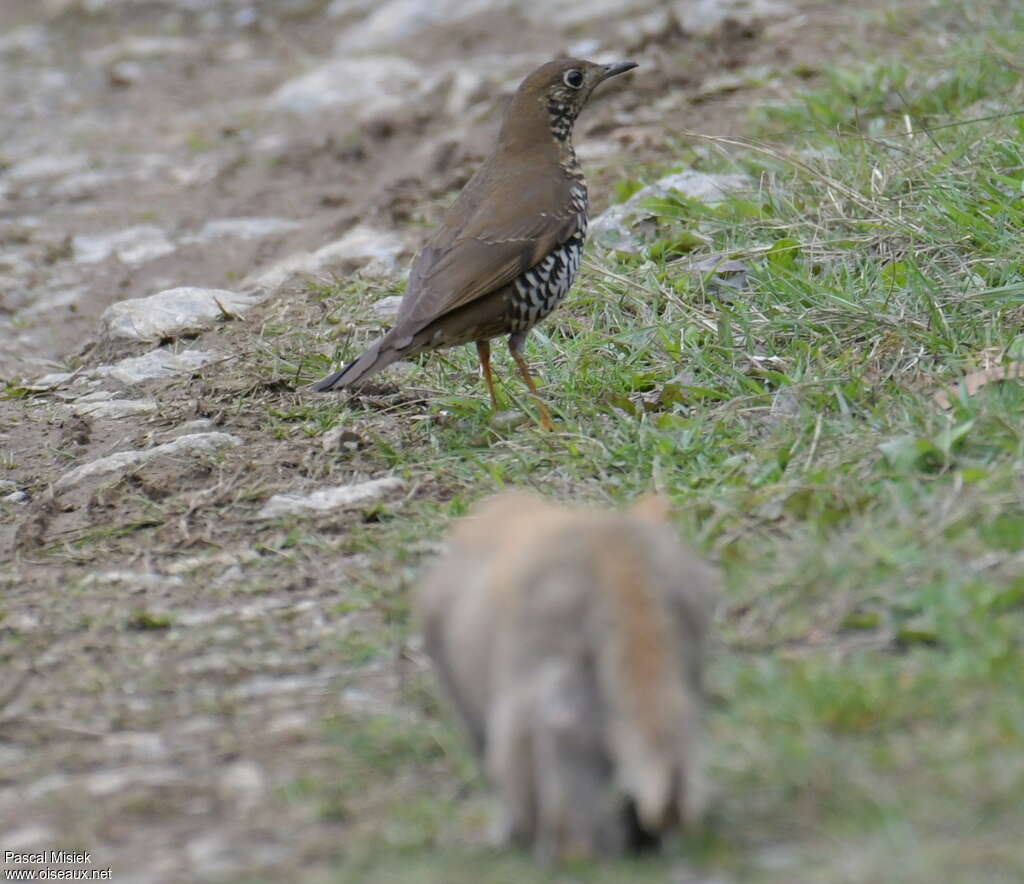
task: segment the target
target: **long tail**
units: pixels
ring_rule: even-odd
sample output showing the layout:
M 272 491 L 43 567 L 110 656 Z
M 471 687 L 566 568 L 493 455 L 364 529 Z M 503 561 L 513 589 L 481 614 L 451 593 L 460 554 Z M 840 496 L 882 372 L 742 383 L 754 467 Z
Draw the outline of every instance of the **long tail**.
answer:
M 376 342 L 361 356 L 341 369 L 322 379 L 312 386 L 313 391 L 326 392 L 352 385 L 380 371 L 401 357 L 402 352 L 391 346 L 387 335 Z
M 690 688 L 681 661 L 680 637 L 671 626 L 669 613 L 644 582 L 645 564 L 640 557 L 613 553 L 616 544 L 609 544 L 606 561 L 596 570 L 608 584 L 607 589 L 613 600 L 608 614 L 615 622 L 598 651 L 597 667 L 599 684 L 608 712 L 610 746 L 619 785 L 635 806 L 636 817 L 644 830 L 652 835 L 673 826 L 685 826 L 698 811 L 702 796 L 697 756 L 699 736 L 700 699 Z

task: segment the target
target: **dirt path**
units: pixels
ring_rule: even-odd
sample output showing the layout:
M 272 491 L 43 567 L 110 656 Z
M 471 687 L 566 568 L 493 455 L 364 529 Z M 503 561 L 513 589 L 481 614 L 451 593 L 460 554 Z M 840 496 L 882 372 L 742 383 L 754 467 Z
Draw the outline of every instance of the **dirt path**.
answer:
M 677 12 L 713 11 L 715 4 L 597 3 L 585 17 L 569 3 L 549 4 L 552 13 L 482 10 L 422 25 L 413 15 L 397 32 L 365 2 L 190 0 L 4 0 L 0 12 L 0 375 L 9 385 L 0 406 L 0 848 L 16 850 L 85 848 L 121 882 L 211 880 L 261 872 L 282 881 L 329 866 L 359 825 L 303 799 L 302 783 L 334 774 L 335 737 L 323 724 L 386 709 L 422 715 L 408 697 L 411 662 L 398 655 L 392 623 L 411 566 L 429 546 L 414 538 L 397 560 L 374 550 L 372 505 L 305 524 L 313 540 L 295 543 L 295 519 L 259 517 L 271 495 L 317 484 L 354 484 L 380 474 L 385 460 L 362 443 L 373 435 L 401 441 L 385 414 L 328 444 L 281 431 L 290 417 L 318 407 L 287 374 L 310 332 L 323 326 L 326 307 L 294 280 L 239 321 L 170 344 L 163 352 L 203 351 L 216 357 L 203 368 L 132 384 L 101 368 L 154 346 L 93 347 L 99 315 L 111 303 L 185 285 L 265 293 L 259 277 L 284 259 L 345 241 L 317 272 L 348 274 L 369 263 L 365 303 L 352 304 L 353 317 L 394 286 L 395 277 L 492 139 L 501 101 L 533 65 L 561 51 L 624 55 L 641 61 L 639 74 L 594 104 L 577 133 L 598 210 L 607 204 L 611 181 L 670 161 L 679 146 L 668 134 L 684 127 L 722 134 L 742 130 L 751 101 L 770 99 L 857 40 L 862 18 L 828 4 L 765 5 L 766 13 L 708 25 L 709 36 L 686 33 Z M 201 435 L 211 447 L 189 455 L 186 441 L 155 460 L 59 485 L 74 466 Z M 386 493 L 392 513 L 448 493 L 442 476 L 416 476 Z M 26 391 L 25 382 L 70 367 L 80 373 L 48 391 Z M 115 418 L 101 404 L 111 400 L 143 403 Z M 362 645 L 394 649 L 364 664 L 357 652 Z

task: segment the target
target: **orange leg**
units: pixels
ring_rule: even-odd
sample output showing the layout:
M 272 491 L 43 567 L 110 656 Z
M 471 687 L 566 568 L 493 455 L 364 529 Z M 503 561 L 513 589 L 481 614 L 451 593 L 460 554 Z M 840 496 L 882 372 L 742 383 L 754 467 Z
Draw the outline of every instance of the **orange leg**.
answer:
M 485 340 L 478 340 L 476 343 L 479 360 L 482 368 L 485 381 L 489 391 L 492 404 L 492 409 L 496 412 L 499 410 L 495 392 L 492 372 L 490 360 L 490 348 L 489 341 Z
M 526 335 L 522 333 L 517 333 L 510 336 L 509 345 L 510 352 L 519 369 L 521 376 L 536 399 L 540 416 L 540 425 L 544 430 L 554 431 L 556 428 L 546 404 L 543 400 L 535 383 L 530 373 L 528 365 L 522 351 Z

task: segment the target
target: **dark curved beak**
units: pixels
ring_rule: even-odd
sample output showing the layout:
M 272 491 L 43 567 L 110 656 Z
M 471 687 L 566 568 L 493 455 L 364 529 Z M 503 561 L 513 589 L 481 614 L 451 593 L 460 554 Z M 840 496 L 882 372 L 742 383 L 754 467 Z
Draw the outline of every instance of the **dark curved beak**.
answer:
M 637 63 L 632 61 L 622 61 L 603 66 L 603 75 L 602 79 L 606 79 L 623 73 L 638 67 Z

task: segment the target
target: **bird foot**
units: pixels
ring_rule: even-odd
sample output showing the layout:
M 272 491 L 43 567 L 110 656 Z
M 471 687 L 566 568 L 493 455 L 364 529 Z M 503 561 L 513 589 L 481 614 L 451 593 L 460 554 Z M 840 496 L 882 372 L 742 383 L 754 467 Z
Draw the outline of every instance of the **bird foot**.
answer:
M 545 404 L 539 401 L 539 407 L 540 415 L 538 423 L 543 430 L 554 432 L 557 428 L 553 421 L 549 411 Z

